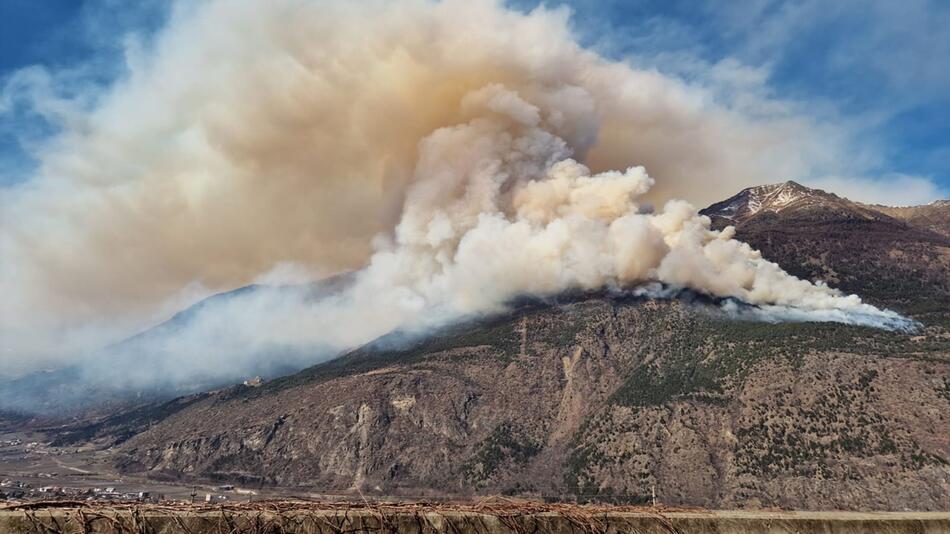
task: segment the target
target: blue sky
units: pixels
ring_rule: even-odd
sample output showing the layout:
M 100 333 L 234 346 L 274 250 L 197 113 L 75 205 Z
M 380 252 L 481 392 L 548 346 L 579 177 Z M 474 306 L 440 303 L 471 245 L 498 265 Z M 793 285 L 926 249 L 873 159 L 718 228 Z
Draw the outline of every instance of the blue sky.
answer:
M 790 104 L 803 113 L 843 127 L 872 163 L 861 170 L 883 177 L 906 175 L 931 181 L 936 195 L 946 197 L 950 188 L 950 54 L 950 4 L 941 0 L 799 0 L 792 2 L 773 0 L 716 1 L 676 0 L 582 0 L 567 2 L 545 2 L 549 6 L 567 4 L 573 12 L 573 26 L 582 43 L 606 56 L 687 79 L 693 84 L 724 88 L 726 100 L 742 91 Z M 95 96 L 123 71 L 123 56 L 130 40 L 146 40 L 165 20 L 169 3 L 160 1 L 125 2 L 117 0 L 3 0 L 0 4 L 0 184 L 18 183 L 28 179 L 34 162 L 30 153 L 64 121 L 69 109 L 94 106 Z M 539 3 L 533 0 L 511 0 L 509 6 L 528 11 Z M 38 104 L 35 94 L 48 96 Z
M 31 152 L 37 144 L 55 133 L 61 118 L 55 110 L 33 101 L 36 94 L 91 107 L 90 97 L 108 86 L 124 69 L 123 55 L 127 39 L 134 37 L 146 38 L 160 28 L 167 16 L 167 2 L 144 0 L 133 2 L 117 0 L 1 0 L 0 5 L 0 184 L 18 183 L 27 179 L 34 164 Z

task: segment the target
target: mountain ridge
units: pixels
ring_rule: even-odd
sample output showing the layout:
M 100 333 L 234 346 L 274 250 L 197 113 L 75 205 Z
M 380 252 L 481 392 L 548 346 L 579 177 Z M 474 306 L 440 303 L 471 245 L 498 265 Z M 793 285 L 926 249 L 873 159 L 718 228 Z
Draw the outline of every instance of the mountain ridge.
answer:
M 836 212 L 837 215 L 872 220 L 884 220 L 881 216 L 945 234 L 950 223 L 950 200 L 940 199 L 927 204 L 911 206 L 895 207 L 857 202 L 820 189 L 806 187 L 792 180 L 779 183 L 748 187 L 733 196 L 702 209 L 700 213 L 715 219 L 729 220 L 736 224 L 741 224 L 754 217 L 763 213 L 788 214 L 817 208 Z
M 810 200 L 768 189 L 783 210 L 757 209 L 739 222 L 712 215 L 714 226 L 735 225 L 737 235 L 790 272 L 839 287 L 909 314 L 923 323 L 915 335 L 832 323 L 767 323 L 742 319 L 710 301 L 662 299 L 607 292 L 521 303 L 505 314 L 455 326 L 416 340 L 372 343 L 332 360 L 257 386 L 239 385 L 144 406 L 93 422 L 59 428 L 59 445 L 95 444 L 108 449 L 121 472 L 163 480 L 221 482 L 390 495 L 452 495 L 495 494 L 615 502 L 648 502 L 653 488 L 663 503 L 725 508 L 775 506 L 808 509 L 946 509 L 950 504 L 950 436 L 941 433 L 950 411 L 950 294 L 941 250 L 950 248 L 947 237 L 882 213 L 851 213 L 852 201 L 805 192 Z
M 848 293 L 855 293 L 874 304 L 911 314 L 933 312 L 937 313 L 950 307 L 950 202 L 938 201 L 927 205 L 903 209 L 904 219 L 821 190 L 807 188 L 794 182 L 745 189 L 737 194 L 699 211 L 711 219 L 713 228 L 735 227 L 737 238 L 747 243 L 792 274 L 804 279 L 821 280 Z M 767 201 L 780 191 L 793 192 L 774 204 Z M 928 217 L 912 217 L 928 205 Z
M 217 392 L 184 398 L 64 434 L 64 441 L 90 439 L 116 447 L 115 464 L 125 472 L 161 479 L 225 481 L 346 492 L 451 495 L 490 493 L 616 502 L 646 502 L 653 487 L 662 502 L 717 507 L 777 506 L 810 509 L 944 509 L 950 505 L 950 437 L 939 432 L 950 410 L 950 290 L 943 281 L 947 263 L 922 264 L 949 244 L 943 235 L 859 206 L 839 197 L 805 191 L 808 201 L 772 188 L 765 191 L 784 208 L 773 212 L 763 204 L 735 224 L 737 235 L 791 272 L 850 290 L 919 318 L 924 326 L 915 335 L 830 323 L 765 323 L 738 319 L 716 305 L 602 293 L 531 304 L 482 322 L 463 324 L 404 345 L 371 344 L 333 360 L 255 387 L 237 385 Z
M 200 476 L 208 479 L 393 494 L 499 492 L 642 502 L 653 485 L 664 502 L 708 506 L 740 506 L 748 500 L 767 506 L 819 507 L 834 492 L 850 488 L 838 506 L 896 508 L 913 501 L 927 508 L 945 507 L 948 439 L 937 434 L 939 406 L 950 407 L 926 376 L 946 376 L 945 342 L 929 336 L 915 341 L 904 335 L 845 325 L 748 323 L 672 301 L 595 299 L 532 308 L 478 329 L 463 331 L 406 350 L 355 352 L 347 365 L 322 364 L 272 388 L 239 386 L 198 401 L 121 444 L 117 462 L 124 471 L 165 478 Z M 787 485 L 799 485 L 804 493 L 784 494 Z M 904 489 L 901 495 L 891 493 L 892 483 Z M 919 404 L 938 409 L 920 413 Z

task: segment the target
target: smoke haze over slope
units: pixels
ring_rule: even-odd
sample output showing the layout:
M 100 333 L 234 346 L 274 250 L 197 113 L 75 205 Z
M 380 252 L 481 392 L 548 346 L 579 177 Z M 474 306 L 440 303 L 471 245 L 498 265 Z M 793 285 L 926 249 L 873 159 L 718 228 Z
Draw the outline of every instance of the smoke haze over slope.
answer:
M 279 346 L 348 348 L 397 328 L 421 328 L 468 314 L 496 311 L 512 296 L 657 281 L 759 304 L 838 312 L 872 322 L 896 318 L 831 289 L 793 278 L 726 233 L 713 232 L 690 204 L 676 198 L 708 203 L 743 186 L 777 177 L 808 175 L 832 165 L 835 157 L 815 125 L 795 115 L 742 115 L 712 102 L 704 91 L 653 72 L 606 60 L 578 46 L 569 32 L 566 10 L 518 13 L 493 2 L 329 2 L 248 0 L 179 5 L 153 48 L 130 57 L 129 74 L 43 151 L 40 171 L 31 181 L 2 192 L 3 228 L 0 234 L 3 368 L 15 372 L 59 364 L 146 326 L 204 295 L 259 280 L 302 281 L 349 269 L 361 269 L 348 291 L 317 301 L 284 292 L 237 299 L 198 318 L 194 326 L 163 341 L 157 353 L 174 356 L 163 365 L 181 374 L 206 373 Z

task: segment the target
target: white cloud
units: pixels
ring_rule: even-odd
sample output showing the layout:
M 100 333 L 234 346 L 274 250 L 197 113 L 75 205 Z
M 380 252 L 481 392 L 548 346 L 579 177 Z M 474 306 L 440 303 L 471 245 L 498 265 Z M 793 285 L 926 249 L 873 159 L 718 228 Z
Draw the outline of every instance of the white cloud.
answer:
M 948 197 L 948 192 L 940 188 L 931 178 L 901 174 L 892 174 L 875 178 L 859 177 L 833 176 L 815 179 L 805 179 L 801 181 L 806 185 L 822 189 L 859 202 L 889 206 L 907 206 L 924 204 Z

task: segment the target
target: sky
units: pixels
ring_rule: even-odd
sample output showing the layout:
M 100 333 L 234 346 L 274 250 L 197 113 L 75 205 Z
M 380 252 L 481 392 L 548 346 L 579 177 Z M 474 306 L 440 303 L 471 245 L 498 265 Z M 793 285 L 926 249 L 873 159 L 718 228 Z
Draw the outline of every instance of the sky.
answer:
M 573 12 L 571 25 L 581 43 L 608 58 L 625 60 L 708 89 L 709 94 L 748 114 L 767 113 L 769 107 L 781 105 L 833 128 L 848 139 L 848 152 L 840 157 L 853 159 L 854 176 L 787 176 L 852 197 L 895 204 L 924 202 L 950 196 L 950 59 L 950 3 L 939 0 L 796 0 L 747 0 L 731 2 L 664 0 L 577 0 L 566 2 L 544 2 L 549 7 L 565 5 Z M 122 76 L 137 50 L 148 46 L 149 39 L 167 20 L 170 2 L 157 1 L 125 2 L 117 0 L 5 0 L 0 3 L 0 188 L 28 182 L 47 141 L 70 124 L 71 115 L 92 107 L 113 81 Z M 533 0 L 512 0 L 507 4 L 518 10 L 530 10 L 540 3 Z M 874 194 L 876 183 L 887 193 Z
M 125 71 L 124 56 L 133 39 L 146 39 L 162 26 L 168 16 L 168 4 L 154 1 L 124 2 L 117 0 L 3 0 L 0 4 L 0 187 L 29 180 L 36 163 L 36 152 L 42 149 L 42 143 L 61 131 L 65 114 L 77 107 L 82 109 L 94 106 L 94 95 L 101 93 Z
M 945 90 L 942 6 L 910 3 L 893 12 L 889 3 L 726 3 L 532 4 L 516 0 L 9 0 L 0 2 L 0 299 L 0 373 L 52 368 L 142 331 L 209 295 L 255 283 L 299 288 L 295 294 L 236 301 L 203 316 L 193 329 L 156 340 L 155 361 L 187 374 L 193 363 L 210 372 L 223 366 L 207 352 L 252 363 L 273 349 L 327 347 L 332 354 L 399 328 L 426 328 L 446 318 L 498 311 L 514 296 L 659 282 L 764 306 L 794 307 L 822 320 L 873 321 L 897 317 L 829 288 L 794 278 L 733 237 L 734 228 L 714 232 L 696 210 L 747 187 L 792 179 L 861 201 L 903 205 L 935 201 L 948 191 L 937 140 Z M 315 304 L 305 282 L 354 271 L 353 287 Z

